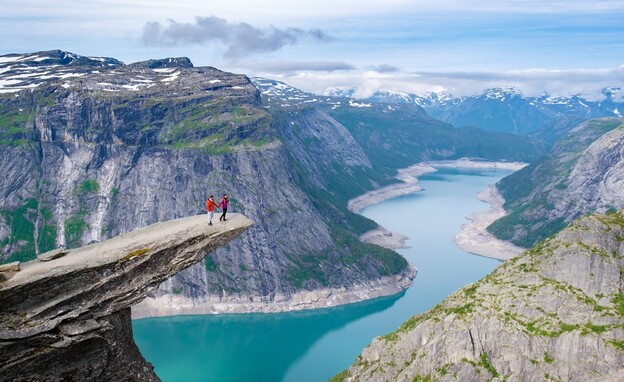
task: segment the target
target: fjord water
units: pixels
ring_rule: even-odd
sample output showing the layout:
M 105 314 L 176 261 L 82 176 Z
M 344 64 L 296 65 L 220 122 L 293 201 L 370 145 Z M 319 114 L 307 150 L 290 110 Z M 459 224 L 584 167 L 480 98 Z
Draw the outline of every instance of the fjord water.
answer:
M 486 204 L 477 200 L 474 195 L 510 172 L 500 170 L 444 169 L 421 177 L 422 192 L 389 200 L 365 209 L 362 213 L 390 230 L 410 237 L 408 244 L 413 248 L 399 250 L 418 270 L 414 285 L 406 291 L 397 295 L 339 307 L 292 313 L 186 316 L 142 319 L 133 322 L 134 337 L 144 357 L 152 363 L 158 376 L 165 382 L 220 381 L 324 381 L 349 366 L 366 345 L 375 337 L 392 331 L 413 315 L 428 310 L 456 289 L 479 279 L 492 271 L 501 262 L 461 252 L 452 241 L 469 214 L 487 208 Z

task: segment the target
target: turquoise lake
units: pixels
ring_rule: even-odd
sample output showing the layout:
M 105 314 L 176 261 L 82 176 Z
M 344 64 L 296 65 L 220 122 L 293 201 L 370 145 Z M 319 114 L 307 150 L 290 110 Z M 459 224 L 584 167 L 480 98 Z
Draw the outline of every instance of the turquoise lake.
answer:
M 429 309 L 455 290 L 484 276 L 500 265 L 498 261 L 468 254 L 458 249 L 452 241 L 469 214 L 486 209 L 488 205 L 476 199 L 475 194 L 509 173 L 500 170 L 444 169 L 421 178 L 422 192 L 385 201 L 365 209 L 362 213 L 390 230 L 410 237 L 408 244 L 413 248 L 398 250 L 419 270 L 413 286 L 406 291 L 397 295 L 339 307 L 292 313 L 185 316 L 142 319 L 133 322 L 134 337 L 144 357 L 152 363 L 158 376 L 166 382 L 220 381 L 272 381 L 324 381 L 348 367 L 362 350 L 375 337 L 392 331 L 412 316 Z

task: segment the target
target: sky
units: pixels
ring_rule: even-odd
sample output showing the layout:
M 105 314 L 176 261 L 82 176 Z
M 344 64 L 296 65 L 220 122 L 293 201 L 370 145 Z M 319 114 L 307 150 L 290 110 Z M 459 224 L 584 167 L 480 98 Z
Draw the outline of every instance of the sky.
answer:
M 156 58 L 186 56 L 197 66 L 213 66 L 222 70 L 280 80 L 304 90 L 322 94 L 332 88 L 352 88 L 358 97 L 366 97 L 381 89 L 413 93 L 446 92 L 457 96 L 477 94 L 487 88 L 511 86 L 521 88 L 525 95 L 567 96 L 575 94 L 599 100 L 605 87 L 624 87 L 624 0 L 387 0 L 383 1 L 361 0 L 291 2 L 280 0 L 213 0 L 209 1 L 187 0 L 0 0 L 0 55 L 59 49 L 83 55 L 113 57 L 127 63 Z

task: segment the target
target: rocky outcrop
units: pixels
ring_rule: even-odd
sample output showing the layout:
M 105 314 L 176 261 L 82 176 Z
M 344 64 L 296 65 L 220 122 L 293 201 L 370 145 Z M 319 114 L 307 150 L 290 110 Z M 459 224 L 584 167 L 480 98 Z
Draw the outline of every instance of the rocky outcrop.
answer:
M 504 208 L 508 214 L 489 226 L 488 230 L 501 239 L 510 241 L 519 246 L 528 247 L 553 234 L 581 215 L 596 211 L 604 212 L 610 209 L 624 209 L 624 137 L 623 118 L 605 118 L 587 121 L 579 125 L 558 142 L 546 157 L 503 179 L 496 186 L 505 200 Z
M 567 381 L 620 380 L 624 372 L 624 290 L 621 276 L 624 269 L 624 211 L 602 215 L 594 215 L 580 219 L 558 234 L 518 257 L 509 260 L 487 277 L 454 293 L 430 311 L 414 317 L 403 324 L 397 331 L 376 339 L 362 353 L 351 368 L 337 376 L 335 380 L 354 381 L 479 381 L 497 380 L 520 381 Z
M 216 248 L 223 246 L 238 236 L 253 223 L 242 215 L 234 215 L 225 223 L 208 226 L 204 215 L 190 217 L 152 225 L 105 241 L 69 251 L 53 259 L 35 260 L 22 264 L 21 269 L 0 283 L 0 380 L 23 381 L 54 381 L 69 380 L 76 381 L 111 380 L 158 381 L 151 365 L 142 358 L 132 338 L 130 307 L 143 299 L 163 281 L 202 259 Z

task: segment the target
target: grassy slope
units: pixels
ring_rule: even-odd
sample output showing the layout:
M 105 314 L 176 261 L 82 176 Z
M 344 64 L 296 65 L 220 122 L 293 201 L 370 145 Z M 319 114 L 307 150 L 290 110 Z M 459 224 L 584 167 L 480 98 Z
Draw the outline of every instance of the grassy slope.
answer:
M 543 376 L 544 380 L 565 380 L 570 369 L 578 373 L 595 371 L 597 377 L 607 370 L 616 371 L 611 363 L 624 352 L 624 342 L 620 339 L 624 326 L 624 296 L 618 286 L 607 281 L 621 273 L 621 253 L 617 252 L 624 230 L 624 210 L 606 215 L 594 215 L 577 220 L 560 235 L 551 238 L 515 258 L 504 263 L 491 274 L 473 284 L 460 289 L 429 311 L 410 318 L 395 331 L 375 340 L 372 358 L 365 351 L 351 368 L 336 375 L 331 381 L 380 379 L 393 380 L 400 374 L 403 380 L 408 375 L 415 380 L 460 380 L 469 374 L 478 380 L 488 380 L 500 376 L 506 378 L 523 378 L 509 370 L 510 359 L 514 359 L 515 373 L 519 370 Z M 554 264 L 571 265 L 565 262 L 572 255 L 584 266 L 600 269 L 599 276 L 590 273 L 587 280 L 581 281 L 568 271 Z M 471 327 L 474 338 L 473 351 L 464 351 L 471 343 L 453 343 L 455 338 L 464 342 Z M 499 330 L 497 335 L 487 331 L 488 325 Z M 455 358 L 463 352 L 474 357 Z M 507 341 L 517 339 L 517 349 Z M 576 365 L 569 366 L 580 356 Z M 585 354 L 593 349 L 594 354 Z
M 494 133 L 475 128 L 454 128 L 450 125 L 428 117 L 421 109 L 408 105 L 393 105 L 393 110 L 384 109 L 377 104 L 370 108 L 340 108 L 330 111 L 330 114 L 347 128 L 373 161 L 381 166 L 396 169 L 408 166 L 419 161 L 434 159 L 454 159 L 462 157 L 471 157 L 495 160 L 526 161 L 533 161 L 545 152 L 547 145 L 532 139 L 511 134 Z

